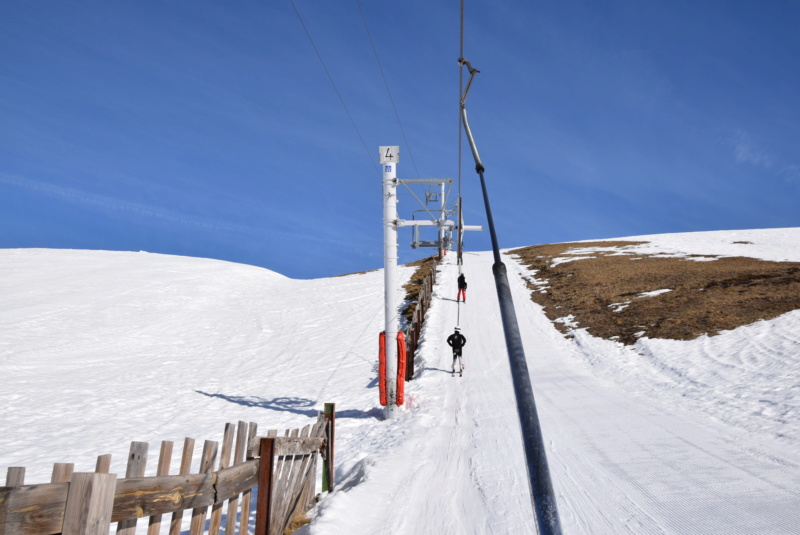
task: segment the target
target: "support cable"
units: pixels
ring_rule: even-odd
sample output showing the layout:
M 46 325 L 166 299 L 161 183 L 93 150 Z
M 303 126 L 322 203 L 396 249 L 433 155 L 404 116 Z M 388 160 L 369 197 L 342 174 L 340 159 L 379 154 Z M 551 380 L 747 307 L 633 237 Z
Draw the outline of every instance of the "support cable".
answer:
M 461 119 L 475 162 L 475 167 L 480 179 L 495 262 L 492 268 L 499 302 L 504 334 L 511 371 L 521 429 L 533 509 L 537 522 L 538 532 L 542 535 L 558 535 L 562 534 L 556 501 L 548 466 L 545 447 L 528 368 L 505 265 L 501 260 L 499 248 L 484 176 L 485 170 L 479 155 L 467 119 L 465 104 L 467 93 L 478 70 L 473 68 L 468 61 L 460 56 L 459 64 L 468 68 L 470 75 L 466 88 L 460 98 Z
M 461 104 L 463 83 L 463 70 L 459 63 L 459 98 L 458 141 L 458 170 L 457 174 L 458 184 L 458 198 L 457 200 L 460 213 L 461 207 L 462 150 L 462 121 L 461 110 L 463 103 Z M 457 240 L 457 264 L 460 275 L 462 271 L 463 259 L 462 255 L 463 245 L 463 233 L 462 222 L 459 221 Z M 463 58 L 464 54 L 463 50 L 464 46 L 464 0 L 460 0 L 460 37 L 459 58 Z
M 380 72 L 386 88 L 387 93 L 397 121 L 407 148 L 413 165 L 418 178 L 420 178 L 420 174 L 417 167 L 413 154 L 404 129 L 387 80 L 380 61 L 374 42 L 361 6 L 359 0 L 355 0 L 357 5 L 369 40 Z
M 401 180 L 399 182 L 406 188 L 417 201 L 422 208 L 429 214 L 432 220 L 437 220 L 436 216 L 427 208 L 427 204 L 422 202 L 419 198 L 407 184 Z
M 379 167 L 375 164 L 373 156 L 369 150 L 353 118 L 326 65 L 320 53 L 293 0 L 289 0 L 299 21 L 305 32 L 333 88 L 341 103 L 343 108 L 351 123 L 363 146 L 371 164 L 376 172 L 380 172 Z

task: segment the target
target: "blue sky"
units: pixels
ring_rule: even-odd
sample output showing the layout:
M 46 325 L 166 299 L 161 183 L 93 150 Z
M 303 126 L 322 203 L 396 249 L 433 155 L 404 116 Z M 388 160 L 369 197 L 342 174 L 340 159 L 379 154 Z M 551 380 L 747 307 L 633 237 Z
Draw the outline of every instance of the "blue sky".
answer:
M 381 176 L 377 163 L 378 145 L 401 145 L 400 178 L 458 176 L 458 90 L 459 2 L 361 0 L 331 2 L 293 1 L 359 131 L 354 129 L 289 0 L 269 2 L 12 2 L 0 2 L 0 246 L 132 250 L 214 258 L 262 266 L 296 278 L 322 277 L 383 266 Z M 479 2 L 466 0 L 465 56 L 479 71 L 467 101 L 470 122 L 482 156 L 501 247 L 652 233 L 800 226 L 800 4 L 790 1 L 671 1 Z M 478 180 L 465 145 L 461 184 L 467 224 L 485 224 Z M 361 16 L 363 11 L 409 144 L 401 133 Z M 400 234 L 401 263 L 431 254 L 431 249 L 411 250 L 409 228 Z M 489 250 L 489 232 L 467 234 L 466 250 Z M 399 216 L 407 218 L 419 207 L 408 192 L 400 192 Z

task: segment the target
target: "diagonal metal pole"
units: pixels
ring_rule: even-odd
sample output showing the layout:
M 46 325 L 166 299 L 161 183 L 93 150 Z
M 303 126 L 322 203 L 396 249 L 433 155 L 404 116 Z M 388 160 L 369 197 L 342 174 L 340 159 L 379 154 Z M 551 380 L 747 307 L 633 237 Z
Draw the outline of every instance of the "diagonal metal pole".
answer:
M 494 258 L 493 272 L 499 302 L 504 334 L 511 371 L 521 429 L 533 508 L 536 516 L 538 530 L 541 535 L 558 535 L 562 534 L 555 496 L 549 471 L 543 437 L 537 411 L 530 377 L 508 280 L 506 266 L 501 260 L 499 248 L 484 175 L 484 168 L 468 124 L 465 103 L 466 96 L 477 70 L 472 68 L 468 61 L 460 57 L 459 63 L 468 67 L 471 76 L 461 99 L 461 118 L 473 155 L 480 180 L 491 238 Z

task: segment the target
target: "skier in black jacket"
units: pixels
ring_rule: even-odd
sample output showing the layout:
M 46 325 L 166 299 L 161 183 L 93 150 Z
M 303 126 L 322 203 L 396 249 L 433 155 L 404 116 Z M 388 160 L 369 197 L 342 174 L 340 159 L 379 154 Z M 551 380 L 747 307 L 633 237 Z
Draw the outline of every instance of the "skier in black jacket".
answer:
M 453 362 L 450 370 L 454 372 L 454 368 L 457 357 L 459 360 L 460 367 L 463 371 L 464 366 L 461 360 L 463 347 L 466 343 L 466 339 L 463 334 L 460 333 L 460 328 L 455 326 L 455 331 L 447 339 L 448 345 L 452 347 L 453 355 Z

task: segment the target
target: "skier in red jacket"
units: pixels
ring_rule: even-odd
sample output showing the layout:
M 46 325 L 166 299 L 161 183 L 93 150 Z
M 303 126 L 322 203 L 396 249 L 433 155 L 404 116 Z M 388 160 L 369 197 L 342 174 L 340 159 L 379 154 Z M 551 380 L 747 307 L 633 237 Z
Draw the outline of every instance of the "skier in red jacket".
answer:
M 458 288 L 457 303 L 463 298 L 464 302 L 466 302 L 466 293 L 467 285 L 464 274 L 462 272 L 458 278 Z

